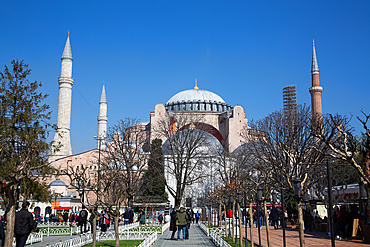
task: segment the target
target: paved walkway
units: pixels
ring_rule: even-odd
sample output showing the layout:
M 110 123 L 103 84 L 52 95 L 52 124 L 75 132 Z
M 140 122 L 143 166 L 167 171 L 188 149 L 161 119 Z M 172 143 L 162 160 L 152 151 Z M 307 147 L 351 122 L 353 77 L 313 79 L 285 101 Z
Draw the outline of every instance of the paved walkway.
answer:
M 315 230 L 312 232 L 305 232 L 305 244 L 310 247 L 313 246 L 326 247 L 331 247 L 331 240 L 328 234 L 324 232 Z M 285 235 L 286 233 L 286 246 L 293 247 L 293 246 L 300 247 L 299 238 L 299 234 L 298 229 L 286 228 Z M 270 226 L 269 229 L 271 246 L 276 247 L 283 246 L 283 232 L 281 228 L 277 230 Z M 336 247 L 361 247 L 369 246 L 369 244 L 364 244 L 362 240 L 350 240 L 342 241 L 336 240 L 335 243 Z M 266 227 L 262 225 L 261 230 L 261 246 L 267 246 Z M 258 236 L 258 230 L 254 225 L 253 230 L 253 241 L 257 245 L 259 241 Z M 247 227 L 248 241 L 250 238 L 250 229 L 251 228 Z M 242 225 L 242 232 L 244 238 L 245 236 L 245 229 Z
M 155 247 L 162 247 L 183 246 L 189 247 L 194 246 L 215 246 L 208 236 L 207 237 L 204 233 L 199 227 L 198 225 L 194 224 L 192 224 L 189 230 L 189 240 L 184 241 L 182 240 L 170 240 L 170 239 L 172 232 L 168 230 L 162 235 L 160 237 L 154 246 Z M 175 235 L 177 238 L 177 231 Z

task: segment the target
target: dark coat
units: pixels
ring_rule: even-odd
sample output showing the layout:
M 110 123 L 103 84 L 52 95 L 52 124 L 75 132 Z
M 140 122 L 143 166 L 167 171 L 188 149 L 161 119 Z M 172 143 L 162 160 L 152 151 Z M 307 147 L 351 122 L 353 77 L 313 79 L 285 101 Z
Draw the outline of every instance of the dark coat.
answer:
M 271 209 L 271 212 L 270 217 L 271 215 L 271 220 L 274 221 L 279 220 L 279 213 L 278 209 L 274 207 L 274 208 Z
M 176 222 L 176 212 L 177 211 L 173 210 L 170 215 L 171 216 L 170 223 L 170 231 L 177 231 Z
M 35 222 L 34 222 L 32 213 L 29 212 L 28 209 L 24 208 L 23 207 L 20 211 L 16 212 L 15 217 L 15 224 L 14 231 L 15 235 L 25 235 L 30 233 L 35 227 Z

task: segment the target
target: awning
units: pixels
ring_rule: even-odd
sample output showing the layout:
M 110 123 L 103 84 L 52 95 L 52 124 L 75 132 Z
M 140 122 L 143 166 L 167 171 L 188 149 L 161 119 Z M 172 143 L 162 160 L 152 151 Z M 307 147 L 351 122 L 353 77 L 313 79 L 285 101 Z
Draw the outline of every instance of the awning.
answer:
M 72 207 L 55 207 L 53 208 L 57 210 L 60 209 L 60 210 L 67 209 L 72 209 Z

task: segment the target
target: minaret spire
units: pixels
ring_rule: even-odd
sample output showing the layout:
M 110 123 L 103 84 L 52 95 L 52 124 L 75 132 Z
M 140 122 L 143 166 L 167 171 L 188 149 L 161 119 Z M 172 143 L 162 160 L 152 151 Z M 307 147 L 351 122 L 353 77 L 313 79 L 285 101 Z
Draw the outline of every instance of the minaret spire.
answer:
M 319 69 L 316 55 L 315 46 L 315 42 L 313 39 L 313 47 L 312 58 L 312 62 L 311 73 L 319 73 Z
M 101 150 L 105 150 L 106 148 L 107 125 L 107 119 L 108 121 L 107 112 L 107 103 L 105 89 L 105 84 L 103 81 L 103 86 L 99 104 L 99 115 L 97 119 L 98 121 L 98 129 L 97 144 L 97 148 Z
M 71 145 L 70 138 L 70 129 L 71 107 L 72 87 L 74 80 L 72 77 L 72 54 L 69 36 L 69 31 L 68 35 L 61 59 L 61 74 L 58 80 L 59 86 L 58 110 L 57 117 L 57 130 L 54 139 L 54 143 L 49 155 L 49 163 L 57 159 L 71 155 L 72 155 Z
M 311 69 L 312 83 L 312 87 L 308 89 L 311 95 L 311 99 L 312 117 L 315 118 L 321 118 L 322 116 L 322 103 L 321 96 L 323 89 L 320 85 L 319 78 L 319 69 L 316 54 L 315 46 L 315 42 L 313 39 L 312 63 Z

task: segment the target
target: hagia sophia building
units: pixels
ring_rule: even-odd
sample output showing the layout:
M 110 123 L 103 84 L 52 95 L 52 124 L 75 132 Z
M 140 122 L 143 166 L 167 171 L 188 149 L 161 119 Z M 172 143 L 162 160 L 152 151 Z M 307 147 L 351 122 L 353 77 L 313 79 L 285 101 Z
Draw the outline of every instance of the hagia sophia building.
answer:
M 210 133 L 214 141 L 226 144 L 231 152 L 243 144 L 241 133 L 244 129 L 248 127 L 248 120 L 245 115 L 245 111 L 242 105 L 230 106 L 216 93 L 198 88 L 196 78 L 194 88 L 185 90 L 178 93 L 173 96 L 164 104 L 160 103 L 154 106 L 154 111 L 149 114 L 151 121 L 140 123 L 141 128 L 147 131 L 147 146 L 149 146 L 152 140 L 158 136 L 154 133 L 157 125 L 162 116 L 173 113 L 180 114 L 185 114 L 197 116 L 201 115 L 208 132 Z M 73 81 L 72 74 L 72 67 L 73 61 L 69 33 L 67 39 L 61 59 L 61 73 L 58 80 L 59 86 L 59 93 L 57 119 L 57 130 L 54 139 L 55 143 L 60 143 L 61 147 L 55 151 L 50 151 L 49 160 L 53 166 L 60 169 L 64 169 L 68 166 L 78 167 L 82 165 L 89 166 L 91 177 L 94 177 L 97 170 L 98 162 L 97 158 L 100 151 L 104 151 L 108 148 L 105 141 L 107 136 L 107 124 L 108 120 L 107 111 L 108 107 L 104 83 L 102 89 L 99 107 L 97 142 L 97 148 L 76 154 L 72 154 L 70 135 L 71 101 Z M 81 205 L 76 199 L 79 197 L 78 192 L 71 185 L 72 181 L 66 176 L 53 177 L 50 180 L 50 190 L 55 193 L 59 193 L 64 195 L 55 200 L 51 208 L 58 209 L 67 209 L 78 210 Z M 312 77 L 312 85 L 309 89 L 311 96 L 312 114 L 322 114 L 321 98 L 321 94 L 323 90 L 319 82 L 319 72 L 315 48 L 313 43 L 313 49 L 311 73 Z M 51 207 L 46 205 L 41 206 L 41 212 Z M 174 206 L 174 199 L 170 196 L 169 200 L 171 205 Z M 87 197 L 94 197 L 93 193 L 88 193 Z

